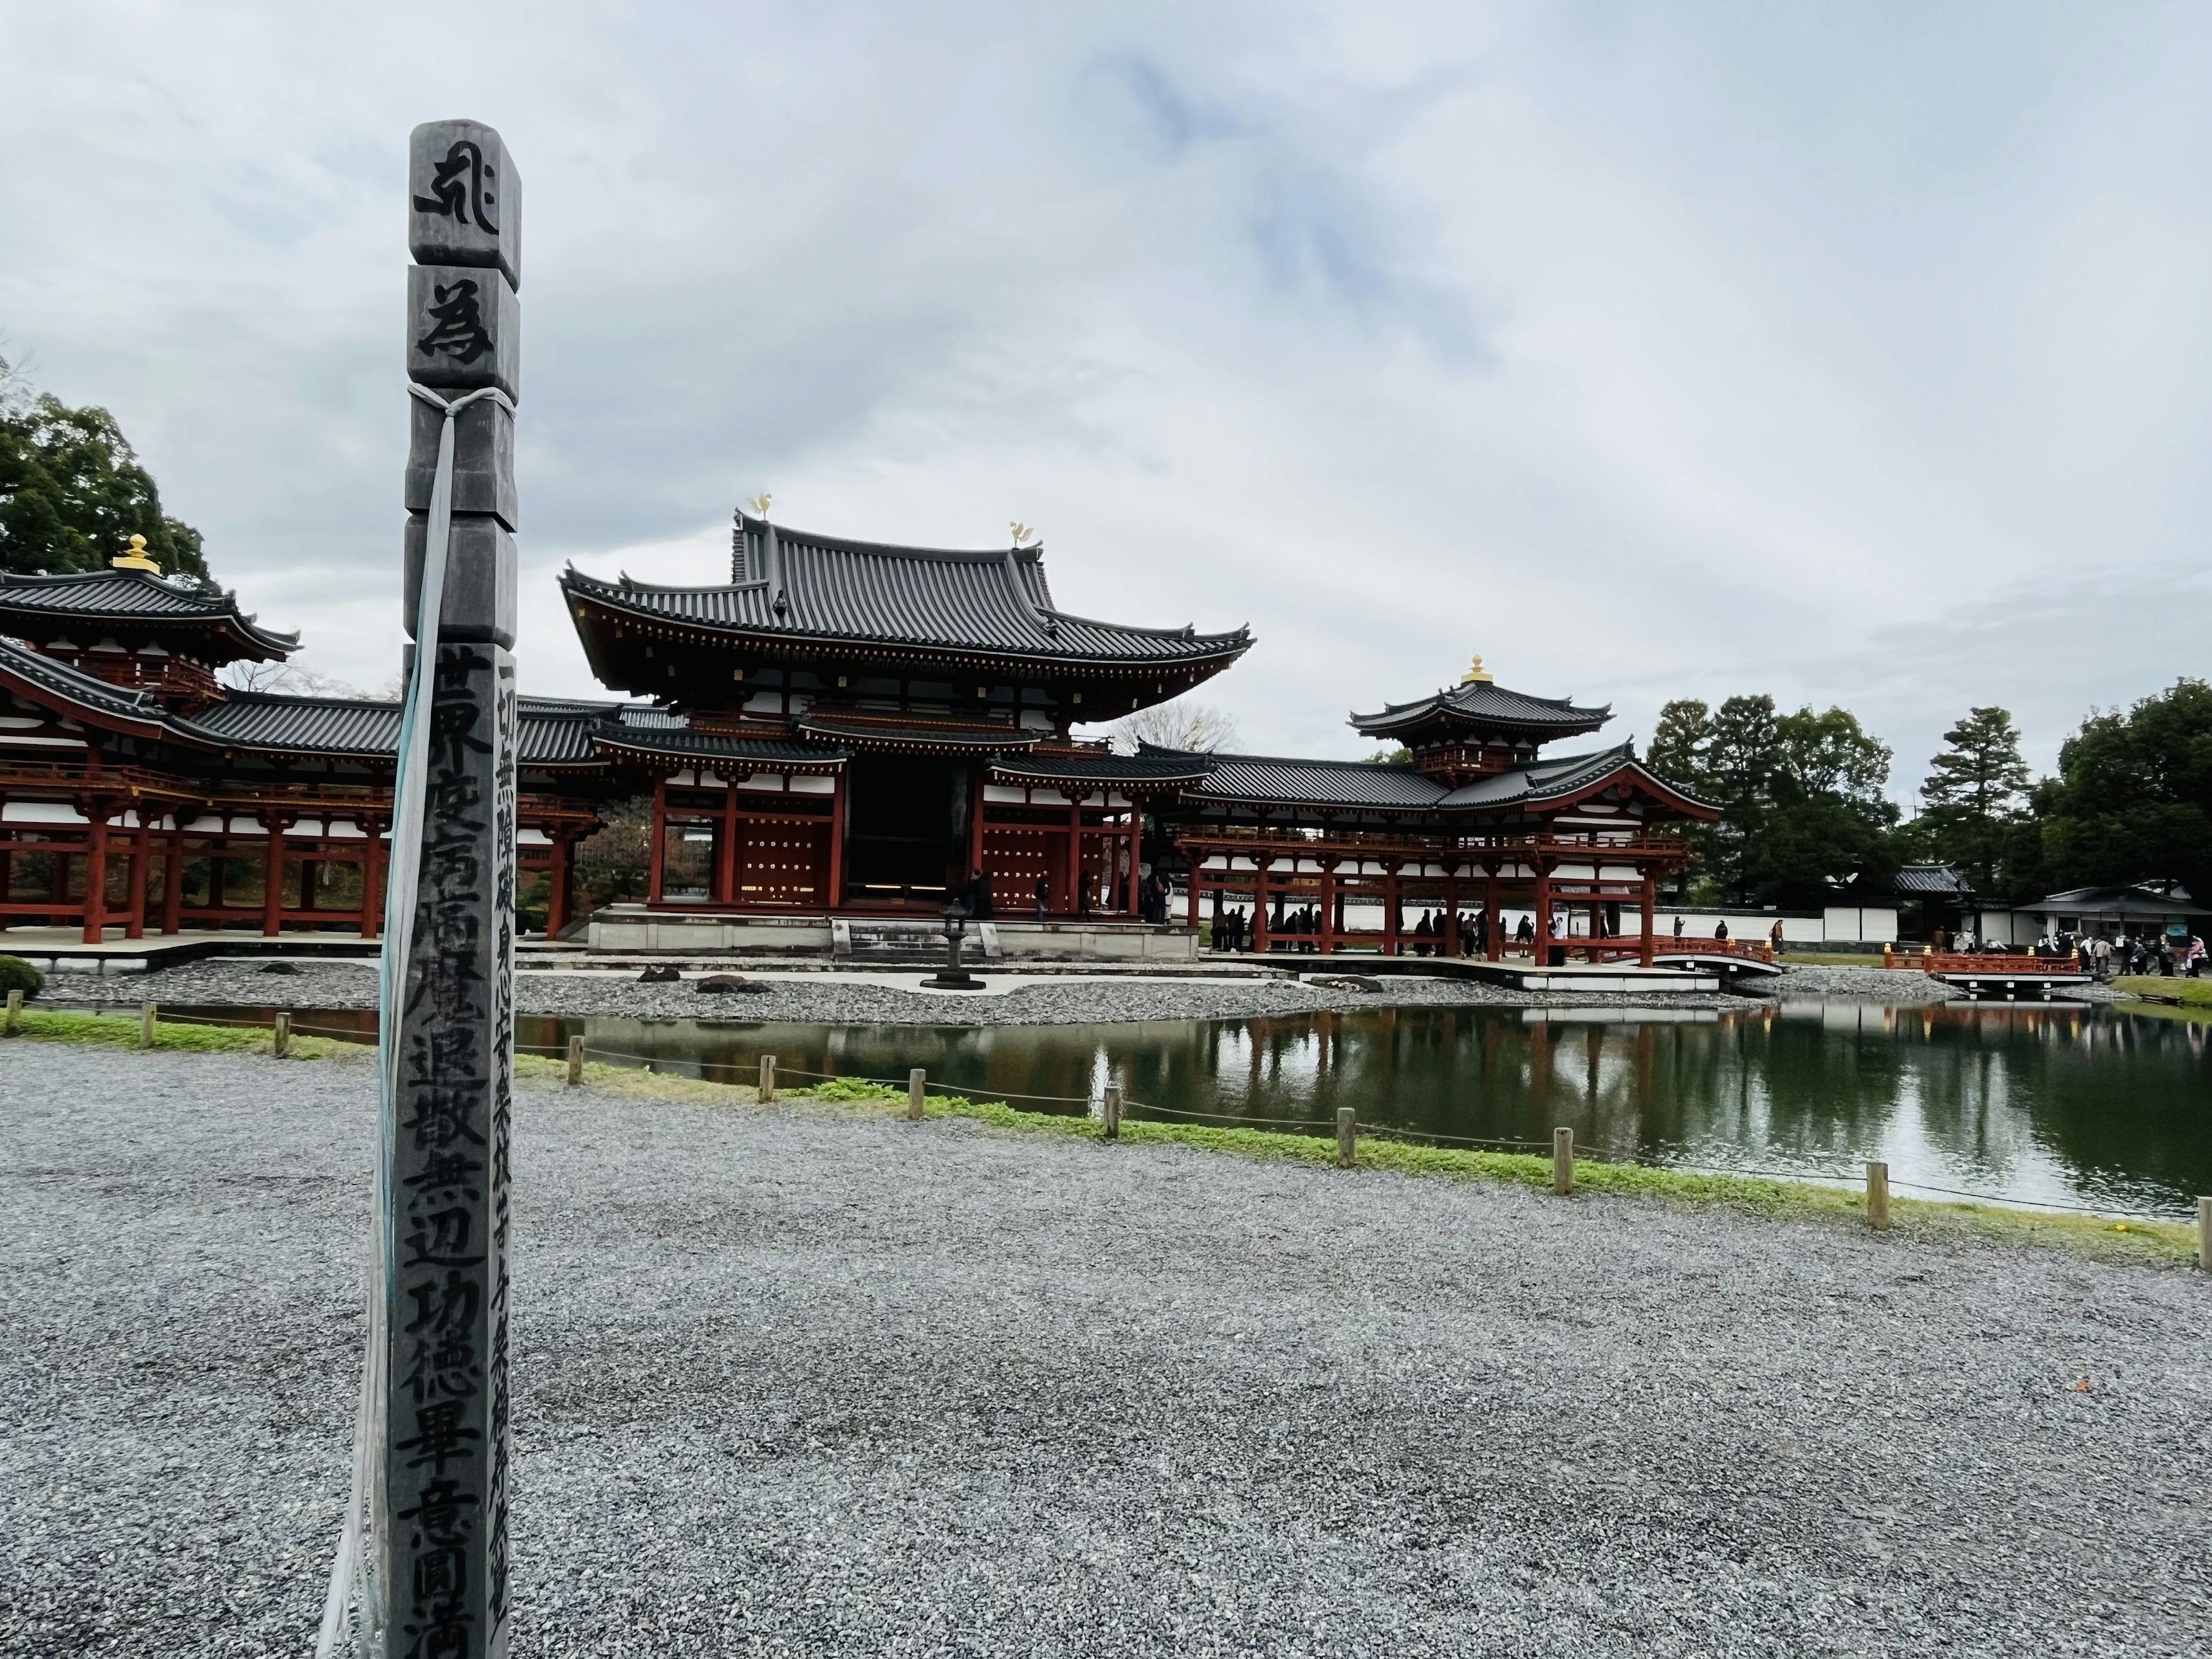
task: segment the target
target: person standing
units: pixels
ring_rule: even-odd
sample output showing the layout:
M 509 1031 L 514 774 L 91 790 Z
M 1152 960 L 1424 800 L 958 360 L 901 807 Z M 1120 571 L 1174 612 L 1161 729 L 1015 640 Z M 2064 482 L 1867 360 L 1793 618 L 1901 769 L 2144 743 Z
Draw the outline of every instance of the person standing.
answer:
M 1713 936 L 1717 941 L 1726 942 L 1729 937 L 1729 932 L 1724 917 L 1717 923 Z
M 1040 922 L 1044 921 L 1050 895 L 1050 882 L 1049 874 L 1039 874 L 1034 888 L 1035 907 L 1035 919 Z

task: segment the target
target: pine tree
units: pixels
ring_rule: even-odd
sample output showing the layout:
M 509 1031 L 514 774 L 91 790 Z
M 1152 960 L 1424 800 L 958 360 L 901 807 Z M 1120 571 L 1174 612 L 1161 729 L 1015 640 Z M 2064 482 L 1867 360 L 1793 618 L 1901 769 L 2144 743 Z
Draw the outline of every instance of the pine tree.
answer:
M 1996 895 L 2006 876 L 2006 850 L 2024 813 L 2030 775 L 2021 752 L 2021 735 L 2006 709 L 1992 707 L 1974 708 L 1945 734 L 1946 748 L 1930 761 L 1931 772 L 1919 791 L 1926 808 L 1918 828 L 1921 842 L 1939 857 L 1960 866 L 1980 893 Z

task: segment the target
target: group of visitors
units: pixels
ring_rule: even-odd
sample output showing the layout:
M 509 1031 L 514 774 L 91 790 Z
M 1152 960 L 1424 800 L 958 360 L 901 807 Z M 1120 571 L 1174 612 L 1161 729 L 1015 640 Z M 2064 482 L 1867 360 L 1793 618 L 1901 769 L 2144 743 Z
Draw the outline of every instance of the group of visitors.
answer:
M 2170 931 L 2163 934 L 2124 933 L 2112 939 L 2100 936 L 2081 938 L 2068 934 L 2053 935 L 2049 942 L 2060 951 L 2078 951 L 2082 963 L 2100 980 L 2124 975 L 2200 977 L 2208 950 L 2202 936 Z

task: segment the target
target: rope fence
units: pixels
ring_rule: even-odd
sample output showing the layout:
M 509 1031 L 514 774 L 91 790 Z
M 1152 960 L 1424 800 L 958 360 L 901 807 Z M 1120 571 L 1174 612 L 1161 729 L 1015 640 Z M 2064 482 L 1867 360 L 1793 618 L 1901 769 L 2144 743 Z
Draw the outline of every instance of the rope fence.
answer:
M 1265 1116 L 1172 1107 L 1125 1097 L 1121 1085 L 1105 1084 L 1101 1095 L 1066 1096 L 932 1083 L 920 1068 L 903 1079 L 784 1066 L 772 1054 L 759 1055 L 759 1073 L 767 1098 L 781 1079 L 860 1084 L 908 1092 L 918 1115 L 920 1101 L 927 1095 L 1000 1103 L 1028 1102 L 1102 1111 L 1108 1139 L 1117 1139 L 1124 1112 L 1235 1127 L 1286 1128 L 1316 1136 L 1336 1133 L 1341 1164 L 1354 1164 L 1358 1135 L 1411 1144 L 1554 1155 L 1554 1191 L 1571 1193 L 1577 1163 L 1866 1188 L 1869 1224 L 1884 1231 L 1889 1226 L 1888 1194 L 1892 1188 L 2001 1206 L 2098 1216 L 2114 1216 L 2112 1206 L 2009 1195 L 1889 1176 L 1887 1163 L 1869 1160 L 1863 1171 L 1814 1167 L 1784 1170 L 1609 1158 L 1595 1148 L 1577 1145 L 1563 1127 L 1551 1142 L 1509 1138 L 1460 1136 L 1395 1126 L 1359 1123 L 1348 1108 L 1339 1111 L 1335 1123 L 1308 1117 Z M 309 1036 L 365 1044 L 374 1042 L 375 1030 L 301 1024 L 283 1011 L 267 1021 L 195 1012 L 183 1024 L 270 1031 L 280 1054 L 292 1036 Z M 632 1063 L 650 1069 L 672 1058 L 601 1048 L 574 1036 L 560 1046 L 517 1043 L 516 1052 L 569 1061 L 569 1082 L 580 1082 L 583 1060 Z M 2212 1199 L 2199 1199 L 2197 1215 L 2199 1265 L 2212 1272 Z M 146 1002 L 139 1010 L 141 1047 L 152 1047 L 158 1018 L 157 1005 Z M 65 1010 L 130 1018 L 125 1011 L 97 1005 Z M 10 1016 L 20 1018 L 20 994 L 10 998 Z

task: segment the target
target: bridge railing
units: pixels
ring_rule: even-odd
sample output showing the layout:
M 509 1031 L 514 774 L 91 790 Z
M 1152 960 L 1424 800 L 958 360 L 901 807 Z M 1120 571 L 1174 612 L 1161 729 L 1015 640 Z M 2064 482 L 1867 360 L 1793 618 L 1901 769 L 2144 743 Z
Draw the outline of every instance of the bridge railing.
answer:
M 1937 952 L 1929 948 L 1899 951 L 1894 945 L 1885 945 L 1881 966 L 1887 969 L 1914 969 L 1931 974 L 1961 974 L 2015 976 L 2044 975 L 2077 975 L 2088 972 L 2075 951 L 2059 957 L 2020 952 Z

